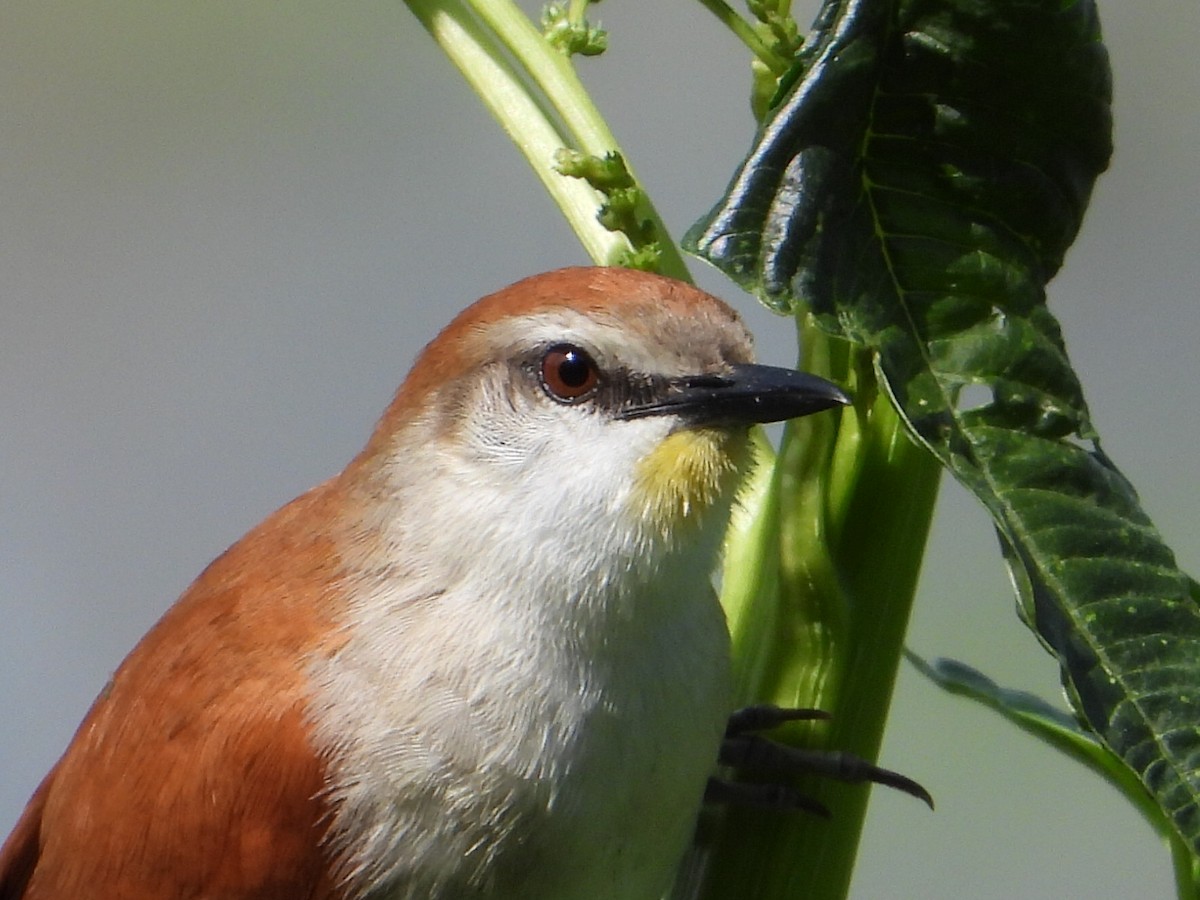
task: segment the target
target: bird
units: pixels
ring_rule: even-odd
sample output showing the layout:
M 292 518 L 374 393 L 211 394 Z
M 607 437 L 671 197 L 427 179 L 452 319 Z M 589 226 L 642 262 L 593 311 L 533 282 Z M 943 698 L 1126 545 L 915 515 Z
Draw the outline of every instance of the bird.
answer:
M 850 402 L 838 386 L 811 374 L 754 363 L 750 334 L 730 306 L 687 283 L 631 269 L 575 266 L 521 280 L 466 307 L 421 353 L 362 449 L 341 472 L 274 512 L 210 564 L 121 662 L 0 849 L 0 900 L 429 900 L 658 898 L 688 846 L 733 705 L 729 633 L 711 580 L 739 485 L 753 463 L 751 426 L 833 409 Z

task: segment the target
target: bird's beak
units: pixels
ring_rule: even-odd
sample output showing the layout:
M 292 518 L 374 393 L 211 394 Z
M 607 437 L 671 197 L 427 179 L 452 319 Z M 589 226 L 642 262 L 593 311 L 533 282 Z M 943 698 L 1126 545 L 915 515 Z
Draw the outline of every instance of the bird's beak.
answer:
M 733 366 L 728 373 L 689 376 L 668 381 L 664 394 L 652 401 L 625 409 L 617 417 L 621 419 L 633 419 L 659 415 L 676 415 L 684 417 L 691 425 L 712 425 L 763 424 L 796 418 L 851 403 L 850 399 L 837 385 L 817 376 L 786 368 L 748 364 Z

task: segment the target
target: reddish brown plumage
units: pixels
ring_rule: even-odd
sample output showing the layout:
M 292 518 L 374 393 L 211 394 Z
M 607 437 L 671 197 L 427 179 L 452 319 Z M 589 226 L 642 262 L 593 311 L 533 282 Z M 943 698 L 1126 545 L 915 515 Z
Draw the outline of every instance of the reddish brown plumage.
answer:
M 320 900 L 336 896 L 327 880 L 321 851 L 323 771 L 307 740 L 304 660 L 335 649 L 331 620 L 339 562 L 325 524 L 338 521 L 337 496 L 325 485 L 284 507 L 215 561 L 133 650 L 94 703 L 65 754 L 39 788 L 0 854 L 0 900 L 109 900 L 168 900 L 190 897 Z

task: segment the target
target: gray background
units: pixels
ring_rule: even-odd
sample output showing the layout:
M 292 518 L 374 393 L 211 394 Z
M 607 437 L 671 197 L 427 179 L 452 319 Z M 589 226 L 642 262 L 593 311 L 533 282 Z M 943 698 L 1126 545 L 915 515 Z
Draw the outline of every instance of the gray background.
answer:
M 118 660 L 206 563 L 269 511 L 338 469 L 359 447 L 421 344 L 465 302 L 531 272 L 585 260 L 528 170 L 400 3 L 299 0 L 112 1 L 10 0 L 0 10 L 0 676 L 0 833 L 5 833 Z M 1159 0 L 1102 4 L 1117 78 L 1117 151 L 1112 172 L 1101 181 L 1084 231 L 1051 294 L 1108 450 L 1140 488 L 1145 504 L 1189 570 L 1200 571 L 1195 409 L 1198 257 L 1196 46 L 1200 41 L 1200 5 Z M 886 763 L 921 779 L 939 799 L 936 814 L 902 796 L 875 795 L 854 897 L 1147 897 L 1170 893 L 1169 859 L 1137 815 L 1109 788 L 980 709 L 945 696 L 905 669 L 883 755 Z M 585 78 L 677 235 L 712 203 L 750 141 L 743 51 L 695 2 L 661 0 L 600 6 L 613 40 L 608 57 L 582 62 Z M 1012 685 L 1058 697 L 1055 667 L 1019 624 L 986 520 L 955 485 L 945 485 L 909 641 L 921 653 L 959 656 Z M 788 326 L 697 265 L 701 283 L 737 304 L 760 336 L 760 356 L 778 364 L 793 359 Z

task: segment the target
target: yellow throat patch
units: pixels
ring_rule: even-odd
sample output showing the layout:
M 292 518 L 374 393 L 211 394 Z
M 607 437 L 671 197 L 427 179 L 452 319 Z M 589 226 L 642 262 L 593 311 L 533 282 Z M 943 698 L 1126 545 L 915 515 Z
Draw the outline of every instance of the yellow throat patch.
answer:
M 663 533 L 669 533 L 691 519 L 698 519 L 714 502 L 731 500 L 738 481 L 750 458 L 750 445 L 747 435 L 716 428 L 683 429 L 670 435 L 637 463 L 634 498 L 640 501 L 646 517 Z

